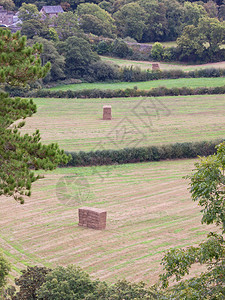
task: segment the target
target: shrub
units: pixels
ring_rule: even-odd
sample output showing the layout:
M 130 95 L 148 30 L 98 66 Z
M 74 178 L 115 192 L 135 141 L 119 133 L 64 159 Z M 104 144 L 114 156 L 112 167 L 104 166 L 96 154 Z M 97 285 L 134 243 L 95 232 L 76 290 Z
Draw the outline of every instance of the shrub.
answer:
M 65 268 L 63 267 L 57 267 L 51 272 L 47 274 L 45 281 L 38 291 L 38 299 L 46 300 L 65 299 L 63 300 L 76 299 L 87 299 L 87 297 L 91 296 L 99 283 L 98 281 L 91 280 L 89 275 L 85 272 L 80 269 L 71 265 Z
M 96 81 L 103 81 L 119 79 L 120 74 L 119 73 L 119 67 L 110 64 L 102 61 L 98 61 L 96 62 L 91 64 L 88 68 L 88 72 L 95 80 Z
M 153 44 L 151 52 L 151 56 L 154 60 L 161 61 L 163 57 L 164 50 L 162 44 L 158 42 L 157 42 Z
M 129 52 L 129 48 L 125 42 L 121 40 L 117 39 L 113 42 L 112 47 L 112 54 L 121 58 L 124 58 L 128 56 Z
M 111 50 L 111 46 L 112 46 L 111 42 L 103 40 L 99 42 L 97 46 L 97 52 L 100 56 L 101 55 L 109 54 Z

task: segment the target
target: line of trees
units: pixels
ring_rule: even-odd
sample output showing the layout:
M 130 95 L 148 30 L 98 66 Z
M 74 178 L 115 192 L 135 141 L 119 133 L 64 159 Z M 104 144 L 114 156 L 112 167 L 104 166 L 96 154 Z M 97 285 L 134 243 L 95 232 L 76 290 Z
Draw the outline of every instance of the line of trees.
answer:
M 115 1 L 109 2 L 105 1 L 98 3 L 79 3 L 71 1 L 61 3 L 65 9 L 64 13 L 52 19 L 47 18 L 43 20 L 39 12 L 40 4 L 36 7 L 37 2 L 33 1 L 22 3 L 15 1 L 15 5 L 19 8 L 19 18 L 22 23 L 21 33 L 27 36 L 29 45 L 38 41 L 44 45 L 42 61 L 50 60 L 52 64 L 52 70 L 44 82 L 60 80 L 67 78 L 76 78 L 81 77 L 88 81 L 95 80 L 91 74 L 96 67 L 96 63 L 99 59 L 96 53 L 137 59 L 175 61 L 173 60 L 206 62 L 213 61 L 220 61 L 225 59 L 225 49 L 221 48 L 225 40 L 225 6 L 223 2 L 216 3 L 211 0 L 207 2 L 184 2 L 176 0 L 141 0 L 133 2 L 125 1 Z M 155 50 L 143 53 L 130 48 L 126 41 L 152 42 L 177 40 L 178 47 L 164 48 L 162 46 Z M 74 38 L 69 50 L 65 50 L 70 42 L 69 38 Z M 45 1 L 49 5 L 60 4 L 59 0 L 49 3 Z M 95 39 L 100 36 L 99 44 Z M 95 67 L 90 66 L 95 62 Z M 76 63 L 74 57 L 78 58 Z

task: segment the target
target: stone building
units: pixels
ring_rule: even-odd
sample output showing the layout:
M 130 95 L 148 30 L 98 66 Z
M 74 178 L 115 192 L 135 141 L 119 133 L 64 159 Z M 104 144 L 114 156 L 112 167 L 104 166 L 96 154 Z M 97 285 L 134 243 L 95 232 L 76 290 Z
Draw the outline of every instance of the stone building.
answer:
M 43 19 L 44 19 L 48 16 L 50 18 L 54 18 L 52 17 L 58 16 L 59 13 L 63 13 L 64 12 L 61 6 L 59 5 L 57 6 L 43 6 L 41 10 L 40 9 L 40 13 L 43 15 Z
M 14 15 L 14 12 L 5 10 L 2 5 L 1 7 L 0 5 L 0 25 L 6 25 L 8 26 L 14 23 L 13 19 Z

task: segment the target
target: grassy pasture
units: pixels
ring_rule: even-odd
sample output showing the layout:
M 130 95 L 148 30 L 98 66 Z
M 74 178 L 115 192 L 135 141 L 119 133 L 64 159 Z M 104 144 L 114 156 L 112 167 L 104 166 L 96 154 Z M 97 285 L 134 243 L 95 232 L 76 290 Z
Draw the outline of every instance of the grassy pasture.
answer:
M 5 254 L 13 266 L 12 275 L 18 275 L 19 270 L 28 265 L 42 264 L 48 266 L 74 264 L 79 265 L 96 278 L 110 282 L 123 278 L 133 281 L 143 280 L 148 284 L 155 283 L 162 270 L 160 263 L 164 251 L 172 247 L 183 247 L 196 244 L 205 239 L 207 233 L 214 227 L 201 225 L 200 221 L 201 217 L 200 208 L 191 201 L 187 188 L 187 181 L 183 179 L 184 175 L 190 173 L 196 160 L 179 160 L 170 161 L 102 167 L 95 167 L 58 169 L 45 175 L 45 177 L 34 184 L 31 198 L 26 200 L 24 205 L 17 204 L 14 200 L 1 197 L 0 224 L 0 242 Z M 83 228 L 78 226 L 77 208 L 83 206 L 92 206 L 106 209 L 108 214 L 107 221 L 107 227 L 105 231 L 99 231 Z M 199 266 L 194 272 L 200 271 Z
M 169 88 L 178 87 L 176 88 L 187 87 L 193 88 L 202 87 L 212 87 L 221 86 L 225 85 L 225 78 L 221 77 L 216 78 L 191 78 L 169 79 L 157 80 L 141 82 L 118 82 L 108 83 L 104 82 L 100 83 L 85 83 L 77 84 L 63 85 L 51 88 L 49 90 L 73 90 L 73 91 L 85 89 L 113 89 L 111 90 L 119 89 L 134 88 L 135 86 L 142 90 L 150 90 L 150 89 L 163 86 Z
M 160 62 L 160 68 L 163 70 L 177 69 L 181 69 L 185 71 L 192 71 L 197 69 L 214 68 L 225 68 L 225 61 L 221 62 L 212 63 L 197 65 L 193 65 L 181 63 L 175 62 L 177 63 L 165 62 Z M 151 69 L 152 67 L 152 63 L 154 62 L 148 61 L 136 61 L 123 59 L 100 56 L 103 61 L 118 65 L 122 67 L 129 66 L 134 66 L 139 67 L 142 69 Z
M 26 119 L 26 125 L 21 131 L 31 133 L 39 127 L 41 134 L 44 143 L 57 142 L 64 149 L 70 151 L 87 151 L 103 149 L 115 149 L 135 146 L 156 145 L 188 141 L 210 140 L 225 137 L 225 120 L 224 115 L 225 111 L 224 100 L 224 95 L 204 95 L 200 96 L 189 96 L 149 98 L 144 98 L 86 99 L 33 99 L 38 107 L 37 113 L 31 118 Z M 112 113 L 113 119 L 110 121 L 102 121 L 102 105 L 112 105 Z

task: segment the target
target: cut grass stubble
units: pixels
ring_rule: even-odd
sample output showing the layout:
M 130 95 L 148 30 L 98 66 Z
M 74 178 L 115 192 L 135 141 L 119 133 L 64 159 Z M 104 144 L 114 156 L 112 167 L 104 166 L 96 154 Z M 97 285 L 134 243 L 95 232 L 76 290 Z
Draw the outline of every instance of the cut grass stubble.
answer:
M 225 137 L 225 122 L 224 115 L 225 111 L 224 100 L 224 95 L 213 95 L 207 96 L 202 96 L 164 97 L 154 98 L 145 98 L 87 99 L 33 99 L 38 107 L 37 113 L 31 118 L 26 119 L 26 124 L 22 131 L 23 132 L 33 133 L 36 128 L 40 129 L 43 142 L 47 143 L 56 142 L 65 150 L 70 151 L 86 151 L 106 149 L 118 149 L 135 146 L 135 147 L 153 145 L 159 145 L 178 142 L 189 142 L 203 140 L 211 140 Z M 102 108 L 104 104 L 112 105 L 112 121 L 102 121 Z
M 196 203 L 193 203 L 187 190 L 187 183 L 182 177 L 191 171 L 195 160 L 181 160 L 179 161 L 132 164 L 108 167 L 59 169 L 47 174 L 45 178 L 35 183 L 32 197 L 23 205 L 16 205 L 14 201 L 9 199 L 2 202 L 2 208 L 0 213 L 1 227 L 1 238 L 6 255 L 10 261 L 17 262 L 16 266 L 20 269 L 28 263 L 51 266 L 73 264 L 79 265 L 96 278 L 110 282 L 124 278 L 133 281 L 143 280 L 148 284 L 156 283 L 159 273 L 163 272 L 160 263 L 164 251 L 172 247 L 183 247 L 201 242 L 205 237 L 205 232 L 213 227 L 200 225 L 201 213 Z M 77 209 L 82 206 L 92 206 L 107 209 L 107 230 L 100 231 L 79 227 Z M 74 177 L 74 182 L 79 178 L 86 178 L 89 184 L 88 190 L 92 191 L 92 199 L 84 196 L 81 200 L 76 197 L 79 186 L 72 184 L 67 186 L 67 197 L 71 196 L 71 202 L 67 204 L 57 191 L 57 187 L 64 176 Z M 54 183 L 56 190 L 51 188 Z

